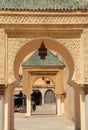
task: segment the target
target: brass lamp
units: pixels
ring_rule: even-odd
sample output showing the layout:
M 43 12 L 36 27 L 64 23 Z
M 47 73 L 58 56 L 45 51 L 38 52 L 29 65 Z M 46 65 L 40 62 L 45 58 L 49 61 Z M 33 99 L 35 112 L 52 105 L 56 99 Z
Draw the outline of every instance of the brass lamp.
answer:
M 41 60 L 45 60 L 45 58 L 47 55 L 47 47 L 46 49 L 45 45 L 43 41 L 42 42 L 39 49 L 38 50 L 38 55 L 39 55 Z

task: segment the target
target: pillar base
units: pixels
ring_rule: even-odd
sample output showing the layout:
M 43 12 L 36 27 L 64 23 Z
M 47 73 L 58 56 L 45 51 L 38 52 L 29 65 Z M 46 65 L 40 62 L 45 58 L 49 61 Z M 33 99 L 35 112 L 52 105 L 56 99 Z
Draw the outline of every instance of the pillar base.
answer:
M 32 114 L 28 115 L 26 112 L 25 117 L 30 117 L 31 115 Z

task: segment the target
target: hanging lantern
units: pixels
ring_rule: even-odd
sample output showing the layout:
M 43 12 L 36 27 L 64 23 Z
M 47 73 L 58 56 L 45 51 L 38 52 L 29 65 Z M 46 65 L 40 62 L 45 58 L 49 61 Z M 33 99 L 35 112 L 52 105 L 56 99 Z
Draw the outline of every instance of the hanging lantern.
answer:
M 39 49 L 38 48 L 38 53 L 40 57 L 40 59 L 45 60 L 45 58 L 47 55 L 47 47 L 46 49 L 45 45 L 43 41 L 42 43 Z

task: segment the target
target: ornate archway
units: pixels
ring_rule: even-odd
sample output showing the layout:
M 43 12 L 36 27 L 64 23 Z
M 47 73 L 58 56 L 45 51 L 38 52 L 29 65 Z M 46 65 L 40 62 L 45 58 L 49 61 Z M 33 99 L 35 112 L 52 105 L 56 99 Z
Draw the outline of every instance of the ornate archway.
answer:
M 71 85 L 73 75 L 74 73 L 74 62 L 72 56 L 66 47 L 59 43 L 58 41 L 51 38 L 43 38 L 46 44 L 46 47 L 49 49 L 53 50 L 57 52 L 61 55 L 62 55 L 62 56 L 65 60 L 67 64 L 69 72 L 69 76 L 68 81 Z M 19 68 L 21 63 L 25 57 L 26 56 L 31 52 L 35 50 L 37 50 L 37 48 L 39 48 L 41 41 L 42 43 L 42 38 L 36 38 L 38 39 L 31 40 L 31 41 L 27 43 L 22 47 L 21 48 L 18 52 L 15 57 L 14 64 L 14 73 L 17 83 L 19 78 L 18 72 L 19 74 Z
M 86 124 L 85 111 L 85 103 L 87 99 L 87 97 L 85 100 L 86 93 L 88 89 L 88 60 L 87 62 L 88 56 L 88 43 L 87 45 L 88 37 L 87 39 L 88 33 L 88 15 L 87 2 L 81 6 L 80 1 L 76 3 L 74 1 L 69 3 L 65 6 L 63 2 L 62 1 L 63 4 L 62 9 L 58 8 L 57 2 L 56 2 L 53 7 L 53 2 L 49 3 L 51 7 L 47 6 L 47 9 L 49 10 L 45 10 L 46 3 L 44 6 L 43 2 L 41 6 L 45 9 L 39 8 L 35 9 L 34 3 L 32 4 L 33 6 L 33 10 L 31 10 L 31 5 L 29 10 L 25 10 L 23 4 L 22 5 L 22 10 L 18 10 L 20 9 L 18 5 L 19 3 L 15 0 L 17 9 L 16 7 L 15 9 L 14 4 L 9 4 L 9 8 L 8 9 L 4 6 L 6 5 L 7 6 L 10 1 L 10 0 L 4 4 L 3 4 L 1 0 L 1 6 L 0 23 L 1 21 L 0 27 L 1 25 L 0 32 L 0 67 L 1 65 L 0 74 L 0 81 L 1 105 L 4 109 L 4 107 L 5 106 L 5 112 L 1 111 L 4 113 L 5 117 L 2 120 L 2 115 L 1 114 L 0 119 L 5 123 L 2 123 L 6 130 L 8 129 L 11 130 L 13 129 L 13 93 L 14 87 L 18 84 L 19 72 L 19 67 L 25 56 L 29 53 L 35 50 L 39 47 L 39 43 L 41 43 L 42 39 L 44 39 L 46 43 L 47 48 L 54 50 L 62 55 L 66 62 L 66 63 L 68 70 L 68 79 L 67 81 L 70 87 L 68 88 L 73 89 L 74 87 L 75 99 L 74 97 L 75 109 L 75 119 L 76 129 L 80 129 L 79 121 L 81 118 L 81 128 L 82 130 L 86 130 Z M 80 112 L 81 117 L 80 119 L 79 114 Z M 80 101 L 79 98 L 79 94 L 80 96 Z M 79 106 L 79 102 L 80 104 L 80 109 Z M 11 9 L 10 5 L 12 5 Z M 0 128 L 3 129 L 2 126 Z M 57 10 L 56 8 L 57 5 Z M 15 84 L 12 83 L 14 82 Z
M 43 38 L 46 44 L 46 47 L 57 52 L 61 55 L 63 55 L 61 56 L 65 59 L 68 69 L 68 73 L 69 71 L 68 76 L 68 82 L 71 86 L 75 87 L 75 85 L 73 81 L 72 80 L 73 75 L 74 71 L 74 62 L 72 56 L 66 47 L 61 44 L 56 40 L 49 38 Z M 37 49 L 38 47 L 39 49 L 40 44 L 38 44 L 42 42 L 42 38 L 39 38 L 35 40 L 32 40 L 24 45 L 19 51 L 16 55 L 14 62 L 14 72 L 16 79 L 16 81 L 18 81 L 18 77 L 19 67 L 21 63 L 25 56 L 29 54 L 31 52 Z M 77 121 L 78 123 L 78 118 Z M 59 97 L 58 98 L 59 100 Z M 78 110 L 77 111 L 78 113 Z M 76 114 L 76 111 L 75 112 Z
M 44 78 L 47 77 L 53 81 L 54 85 L 54 93 L 55 93 L 57 97 L 57 101 L 58 103 L 58 95 L 60 95 L 60 96 L 65 93 L 66 93 L 65 88 L 66 88 L 65 77 L 66 79 L 65 74 L 65 66 L 64 62 L 61 61 L 58 57 L 59 56 L 55 56 L 48 48 L 45 48 L 45 47 L 44 43 L 40 45 L 44 45 L 44 46 L 36 50 L 31 57 L 26 60 L 28 61 L 26 61 L 22 64 L 23 70 L 23 91 L 24 93 L 27 97 L 27 115 L 30 116 L 31 114 L 31 96 L 33 89 L 32 87 L 34 82 L 36 82 L 34 81 L 40 77 L 42 77 L 42 79 L 46 79 Z M 60 104 L 57 103 L 57 114 L 59 115 L 58 105 Z M 44 57 L 44 53 L 45 55 L 47 57 Z M 41 56 L 43 56 L 43 60 L 42 58 Z M 40 50 L 41 48 L 41 52 Z M 46 83 L 47 85 L 47 82 Z

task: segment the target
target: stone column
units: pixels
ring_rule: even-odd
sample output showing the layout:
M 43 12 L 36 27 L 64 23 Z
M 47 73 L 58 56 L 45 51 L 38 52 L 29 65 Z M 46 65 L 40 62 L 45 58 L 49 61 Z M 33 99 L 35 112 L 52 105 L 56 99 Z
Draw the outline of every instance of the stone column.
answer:
M 85 90 L 85 106 L 86 118 L 86 130 L 88 130 L 88 85 Z
M 64 95 L 61 95 L 61 114 L 64 115 Z
M 14 130 L 14 85 L 12 84 L 13 85 L 8 85 L 5 90 L 5 97 L 4 110 L 4 130 Z
M 60 95 L 56 95 L 56 114 L 59 115 L 61 114 L 61 106 Z
M 64 99 L 64 116 L 66 116 L 66 111 L 67 113 L 66 108 L 66 94 L 65 92 Z
M 81 128 L 80 123 L 81 123 L 80 120 L 80 86 L 78 85 L 77 84 L 74 88 L 74 93 L 75 91 L 74 95 L 75 94 L 74 98 L 75 106 L 75 128 L 76 130 L 80 130 L 80 126 Z
M 27 111 L 26 116 L 31 116 L 31 94 L 27 95 Z
M 10 130 L 10 88 L 8 87 L 6 87 L 5 92 L 5 98 L 4 111 L 4 130 Z
M 4 96 L 0 94 L 0 130 L 3 130 L 4 128 Z
M 85 94 L 83 86 L 81 84 L 80 91 L 80 108 L 81 122 L 81 130 L 88 130 L 86 129 L 86 125 L 85 112 Z
M 42 93 L 42 105 L 44 105 L 44 93 Z
M 4 130 L 4 90 L 5 92 L 4 87 L 2 84 L 0 87 L 0 130 Z
M 10 85 L 10 130 L 14 130 L 14 85 Z

